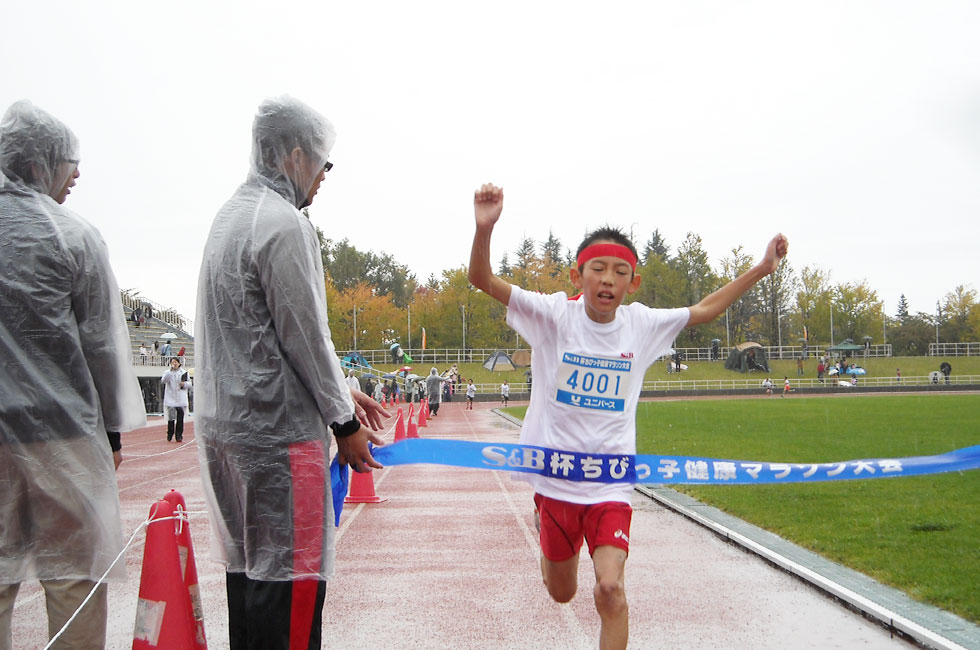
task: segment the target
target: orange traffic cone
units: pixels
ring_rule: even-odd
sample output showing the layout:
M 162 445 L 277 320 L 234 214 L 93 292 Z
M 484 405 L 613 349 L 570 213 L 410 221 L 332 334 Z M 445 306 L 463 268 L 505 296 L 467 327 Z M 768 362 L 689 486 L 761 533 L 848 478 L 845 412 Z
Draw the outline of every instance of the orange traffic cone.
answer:
M 363 472 L 365 473 L 352 472 L 349 495 L 344 500 L 344 504 L 355 503 L 380 503 L 387 500 L 376 495 L 374 484 L 373 472 Z
M 426 398 L 424 405 L 424 410 L 426 418 L 429 419 L 431 418 L 431 413 L 430 411 L 428 398 Z
M 406 432 L 402 409 L 399 407 L 397 411 L 394 441 L 397 442 L 406 438 Z
M 425 428 L 427 425 L 426 410 L 426 406 L 424 402 L 420 406 L 418 418 L 418 428 Z
M 407 438 L 419 438 L 417 426 L 415 421 L 409 419 L 407 427 Z
M 173 506 L 168 501 L 158 501 L 151 506 L 144 550 L 139 596 L 134 631 L 133 650 L 157 648 L 183 648 L 190 649 L 201 647 L 196 643 L 195 626 L 190 596 L 183 579 L 177 540 Z
M 177 526 L 177 540 L 178 550 L 182 563 L 183 580 L 189 594 L 194 622 L 196 639 L 195 650 L 206 650 L 207 645 L 204 627 L 203 609 L 193 547 L 189 527 L 189 522 L 186 517 L 187 508 L 182 494 L 172 489 L 162 498 L 173 507 L 175 514 L 182 517 L 174 521 Z
M 414 414 L 414 403 L 413 401 L 410 405 L 408 414 L 407 418 L 410 422 Z

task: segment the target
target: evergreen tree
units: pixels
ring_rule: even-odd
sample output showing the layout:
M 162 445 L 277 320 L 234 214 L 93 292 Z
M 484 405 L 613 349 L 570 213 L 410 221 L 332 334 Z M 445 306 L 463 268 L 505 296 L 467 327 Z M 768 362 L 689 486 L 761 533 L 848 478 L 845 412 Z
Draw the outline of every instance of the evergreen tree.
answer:
M 662 260 L 666 261 L 669 255 L 669 247 L 657 228 L 651 235 L 641 252 L 641 256 L 643 264 L 647 264 L 650 260 L 651 255 L 657 257 Z
M 555 278 L 562 274 L 564 257 L 562 253 L 562 246 L 559 240 L 554 236 L 553 232 L 549 230 L 548 238 L 542 245 L 542 256 L 541 260 L 544 268 L 550 277 Z
M 897 310 L 896 317 L 899 322 L 904 324 L 910 317 L 907 300 L 903 292 L 900 297 Z
M 534 240 L 526 236 L 521 242 L 516 254 L 517 260 L 516 268 L 525 271 L 530 270 L 533 266 L 537 259 L 535 251 L 536 247 Z

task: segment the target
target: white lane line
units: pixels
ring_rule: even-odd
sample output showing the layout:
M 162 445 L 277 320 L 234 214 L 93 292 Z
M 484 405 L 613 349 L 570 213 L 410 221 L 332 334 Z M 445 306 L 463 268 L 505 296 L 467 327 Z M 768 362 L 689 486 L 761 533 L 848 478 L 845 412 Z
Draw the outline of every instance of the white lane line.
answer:
M 510 510 L 523 533 L 535 568 L 540 560 L 540 547 L 537 533 L 532 533 L 523 516 L 524 509 L 518 506 L 503 481 L 502 476 L 503 472 L 490 470 Z M 583 630 L 574 612 L 570 603 L 561 604 L 555 603 L 561 613 L 569 632 L 569 640 L 574 643 L 565 645 L 583 650 L 587 650 L 593 648 L 593 641 Z M 470 436 L 474 441 L 482 442 L 476 432 L 468 416 L 464 412 L 464 419 L 469 430 Z M 542 583 L 541 588 L 545 588 Z
M 122 488 L 118 489 L 120 494 L 129 490 L 155 483 L 165 479 L 183 474 L 189 472 L 200 472 L 200 467 L 196 464 L 194 465 L 171 473 L 156 475 L 151 479 Z

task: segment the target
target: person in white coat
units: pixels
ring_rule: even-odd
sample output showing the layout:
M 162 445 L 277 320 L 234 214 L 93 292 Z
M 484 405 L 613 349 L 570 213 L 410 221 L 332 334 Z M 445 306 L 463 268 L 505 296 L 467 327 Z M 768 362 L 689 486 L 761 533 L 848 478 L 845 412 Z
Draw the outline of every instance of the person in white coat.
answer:
M 189 404 L 188 393 L 190 381 L 186 373 L 181 366 L 181 358 L 173 357 L 170 362 L 170 369 L 163 374 L 161 381 L 164 387 L 164 407 L 167 420 L 167 441 L 172 441 L 175 436 L 178 443 L 182 441 L 184 426 L 184 418 Z
M 352 368 L 348 373 L 346 380 L 346 382 L 350 388 L 354 391 L 360 390 L 360 383 Z
M 372 431 L 387 414 L 377 402 L 347 385 L 329 333 L 320 247 L 315 228 L 300 210 L 310 204 L 332 163 L 328 161 L 336 131 L 327 119 L 295 98 L 283 97 L 263 101 L 253 122 L 251 163 L 248 177 L 216 215 L 206 242 L 199 276 L 195 349 L 196 433 L 206 498 L 220 560 L 226 565 L 230 648 L 319 648 L 326 579 L 333 573 L 335 528 L 328 467 L 331 429 L 336 439 L 339 461 L 362 473 L 381 466 L 372 456 L 367 442 L 382 443 Z
M 92 599 L 59 638 L 58 647 L 104 647 L 107 615 L 107 585 L 99 582 L 123 547 L 115 466 L 122 460 L 118 434 L 146 425 L 141 391 L 131 364 L 130 342 L 118 287 L 110 266 L 107 248 L 97 229 L 62 205 L 79 177 L 79 142 L 65 124 L 28 101 L 12 104 L 0 121 L 0 351 L 0 587 L 0 648 L 11 648 L 13 607 L 21 582 L 39 579 L 45 591 L 49 636 L 57 634 L 93 589 Z M 107 580 L 125 580 L 124 563 L 114 567 Z

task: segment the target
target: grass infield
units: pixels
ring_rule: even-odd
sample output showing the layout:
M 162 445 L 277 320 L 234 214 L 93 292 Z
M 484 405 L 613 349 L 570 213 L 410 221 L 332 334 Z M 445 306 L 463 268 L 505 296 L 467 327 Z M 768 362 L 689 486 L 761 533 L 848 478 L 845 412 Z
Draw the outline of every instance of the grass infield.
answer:
M 914 598 L 940 607 L 980 624 L 980 471 L 916 477 L 863 480 L 828 483 L 746 486 L 678 486 L 682 492 L 909 594 Z M 980 395 L 908 395 L 718 399 L 642 402 L 637 411 L 637 452 L 776 462 L 824 462 L 869 458 L 932 455 L 980 443 Z

